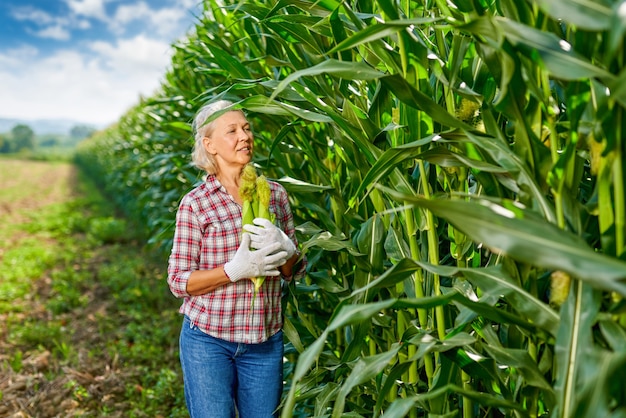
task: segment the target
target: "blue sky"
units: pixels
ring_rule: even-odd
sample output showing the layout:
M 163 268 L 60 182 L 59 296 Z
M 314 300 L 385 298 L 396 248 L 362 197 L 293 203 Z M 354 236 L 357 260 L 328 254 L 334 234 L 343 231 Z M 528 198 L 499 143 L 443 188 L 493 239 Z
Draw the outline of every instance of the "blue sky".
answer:
M 102 127 L 114 122 L 139 100 L 140 96 L 150 96 L 158 87 L 169 65 L 172 51 L 171 45 L 195 26 L 197 16 L 201 11 L 201 0 L 1 0 L 0 5 L 0 118 L 15 118 L 27 120 L 48 119 L 63 119 L 92 124 Z

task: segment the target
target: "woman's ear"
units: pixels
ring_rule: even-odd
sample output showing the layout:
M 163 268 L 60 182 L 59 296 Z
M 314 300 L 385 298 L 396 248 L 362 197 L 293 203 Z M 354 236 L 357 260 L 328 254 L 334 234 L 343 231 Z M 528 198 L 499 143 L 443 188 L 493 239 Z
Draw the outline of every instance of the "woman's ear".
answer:
M 214 155 L 216 154 L 216 150 L 215 150 L 209 137 L 205 136 L 203 139 L 203 144 L 205 149 L 207 153 Z

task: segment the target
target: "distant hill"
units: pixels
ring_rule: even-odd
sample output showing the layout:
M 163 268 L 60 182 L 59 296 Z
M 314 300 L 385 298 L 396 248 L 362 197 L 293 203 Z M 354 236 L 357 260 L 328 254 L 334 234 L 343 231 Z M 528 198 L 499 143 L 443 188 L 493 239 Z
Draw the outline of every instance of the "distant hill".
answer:
M 0 118 L 0 133 L 6 133 L 11 131 L 17 124 L 24 124 L 29 126 L 34 131 L 36 135 L 69 135 L 70 130 L 75 126 L 79 125 L 92 127 L 96 129 L 101 129 L 105 127 L 77 121 L 58 119 L 42 119 L 28 120 L 8 118 Z

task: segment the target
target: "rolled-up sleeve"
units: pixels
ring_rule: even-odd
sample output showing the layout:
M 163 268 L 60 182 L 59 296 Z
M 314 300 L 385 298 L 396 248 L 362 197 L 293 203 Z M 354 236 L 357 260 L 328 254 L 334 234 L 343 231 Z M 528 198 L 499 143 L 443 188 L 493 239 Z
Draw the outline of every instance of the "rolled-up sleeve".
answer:
M 180 298 L 190 296 L 187 292 L 187 282 L 192 272 L 198 269 L 200 257 L 202 234 L 200 223 L 194 209 L 192 202 L 188 198 L 183 198 L 177 212 L 175 230 L 172 250 L 169 258 L 167 279 L 170 290 L 175 297 Z

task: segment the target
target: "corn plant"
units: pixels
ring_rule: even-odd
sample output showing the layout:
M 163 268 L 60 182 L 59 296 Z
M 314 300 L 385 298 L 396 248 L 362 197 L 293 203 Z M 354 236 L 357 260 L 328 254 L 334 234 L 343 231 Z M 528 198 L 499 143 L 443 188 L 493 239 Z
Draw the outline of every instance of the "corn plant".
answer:
M 176 52 L 160 92 L 134 107 L 121 121 L 79 152 L 79 160 L 89 161 L 132 214 L 149 219 L 147 235 L 167 250 L 177 199 L 201 178 L 189 165 L 189 122 L 203 102 L 226 97 L 248 112 L 256 133 L 255 163 L 261 171 L 283 183 L 290 194 L 301 242 L 310 264 L 307 277 L 287 294 L 285 325 L 289 360 L 282 416 L 614 416 L 624 408 L 624 386 L 619 378 L 625 366 L 624 297 L 626 293 L 623 109 L 623 25 L 619 12 L 622 3 L 565 0 L 528 2 L 470 0 L 431 1 L 207 1 L 193 33 L 175 45 Z

